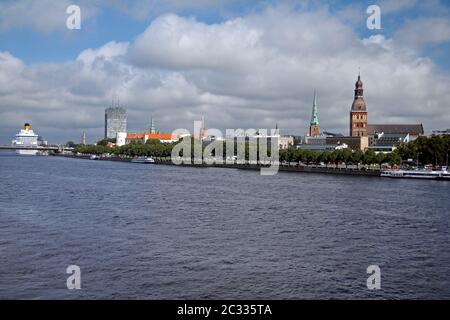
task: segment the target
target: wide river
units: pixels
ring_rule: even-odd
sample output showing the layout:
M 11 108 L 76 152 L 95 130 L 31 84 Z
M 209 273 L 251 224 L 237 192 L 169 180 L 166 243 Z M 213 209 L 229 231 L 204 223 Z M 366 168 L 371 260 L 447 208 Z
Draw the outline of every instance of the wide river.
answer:
M 17 156 L 4 151 L 0 156 L 0 298 L 39 299 L 201 299 L 255 299 L 450 298 L 450 182 L 405 180 L 298 173 L 280 173 L 274 176 L 261 176 L 257 171 L 211 168 L 194 168 L 71 159 L 58 157 Z M 81 271 L 81 290 L 68 290 L 66 267 L 77 264 Z M 381 290 L 369 290 L 366 283 L 368 276 L 366 268 L 370 265 L 379 265 L 381 272 Z

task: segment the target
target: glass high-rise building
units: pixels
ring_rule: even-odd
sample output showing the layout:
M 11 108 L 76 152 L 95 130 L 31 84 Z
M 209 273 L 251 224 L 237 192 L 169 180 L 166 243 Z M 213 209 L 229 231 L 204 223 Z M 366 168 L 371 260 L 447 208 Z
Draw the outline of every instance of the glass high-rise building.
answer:
M 125 109 L 121 107 L 110 107 L 105 110 L 105 138 L 116 138 L 118 132 L 127 132 L 127 113 Z

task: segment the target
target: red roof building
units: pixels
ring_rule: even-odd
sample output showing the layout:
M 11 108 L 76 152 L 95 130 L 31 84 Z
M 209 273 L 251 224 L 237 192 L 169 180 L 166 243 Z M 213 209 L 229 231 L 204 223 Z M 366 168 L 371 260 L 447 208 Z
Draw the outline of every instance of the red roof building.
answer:
M 177 135 L 162 133 L 157 132 L 155 133 L 146 133 L 128 134 L 126 139 L 126 143 L 129 143 L 133 141 L 141 141 L 145 143 L 149 140 L 158 140 L 163 143 L 169 143 L 178 141 L 179 139 Z

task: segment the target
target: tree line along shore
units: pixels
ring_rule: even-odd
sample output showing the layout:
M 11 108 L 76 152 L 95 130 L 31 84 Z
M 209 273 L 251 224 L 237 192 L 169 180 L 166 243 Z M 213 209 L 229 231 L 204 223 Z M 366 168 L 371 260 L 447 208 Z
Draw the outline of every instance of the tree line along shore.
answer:
M 400 144 L 397 149 L 390 153 L 375 153 L 371 148 L 364 152 L 360 150 L 354 151 L 348 148 L 339 150 L 319 152 L 303 149 L 291 148 L 279 150 L 279 162 L 284 163 L 299 162 L 307 164 L 338 164 L 340 163 L 358 165 L 370 165 L 377 164 L 381 167 L 382 164 L 399 165 L 406 161 L 413 161 L 423 165 L 428 164 L 444 166 L 448 166 L 448 161 L 450 150 L 450 136 L 437 136 L 427 137 L 423 136 L 407 144 Z M 106 154 L 114 155 L 118 157 L 130 158 L 141 156 L 146 156 L 153 157 L 157 159 L 166 159 L 171 157 L 173 148 L 180 142 L 170 143 L 162 143 L 157 140 L 142 142 L 135 142 L 119 147 L 112 145 L 113 139 L 105 139 L 100 141 L 95 145 L 75 145 L 74 154 L 93 154 L 97 155 Z M 191 155 L 194 155 L 194 148 L 198 148 L 201 143 L 199 140 L 191 139 Z M 247 141 L 244 146 L 245 152 L 245 161 L 249 160 L 251 146 Z M 212 154 L 216 158 L 226 159 L 226 147 L 224 141 L 223 152 L 223 158 Z M 234 143 L 234 151 L 237 156 L 238 143 Z M 268 145 L 267 158 L 271 155 L 270 145 Z M 200 150 L 204 151 L 205 147 L 202 145 Z M 178 156 L 183 156 L 182 151 Z

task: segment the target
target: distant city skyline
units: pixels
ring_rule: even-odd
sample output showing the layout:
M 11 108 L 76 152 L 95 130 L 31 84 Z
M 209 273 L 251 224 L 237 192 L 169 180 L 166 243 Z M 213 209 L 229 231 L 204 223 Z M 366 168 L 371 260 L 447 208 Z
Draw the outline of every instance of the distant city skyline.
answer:
M 370 111 L 370 123 L 423 123 L 426 132 L 448 129 L 450 121 L 450 58 L 450 6 L 447 1 L 387 0 L 377 2 L 381 9 L 382 30 L 368 30 L 366 25 L 368 1 L 348 1 L 337 4 L 324 1 L 245 1 L 224 0 L 213 3 L 202 1 L 166 1 L 162 4 L 146 1 L 74 1 L 82 10 L 82 30 L 67 30 L 65 23 L 67 16 L 65 9 L 72 1 L 41 1 L 27 0 L 28 6 L 21 6 L 19 1 L 0 2 L 0 144 L 9 144 L 25 122 L 30 122 L 35 131 L 51 143 L 78 142 L 84 130 L 89 143 L 104 137 L 104 111 L 117 96 L 127 110 L 129 132 L 139 132 L 149 127 L 150 118 L 156 120 L 159 131 L 168 132 L 180 128 L 192 129 L 193 121 L 204 116 L 212 128 L 274 128 L 277 123 L 282 134 L 302 135 L 308 132 L 311 115 L 311 99 L 317 89 L 321 130 L 348 134 L 348 108 L 353 100 L 354 83 L 359 67 L 364 81 L 365 101 Z

